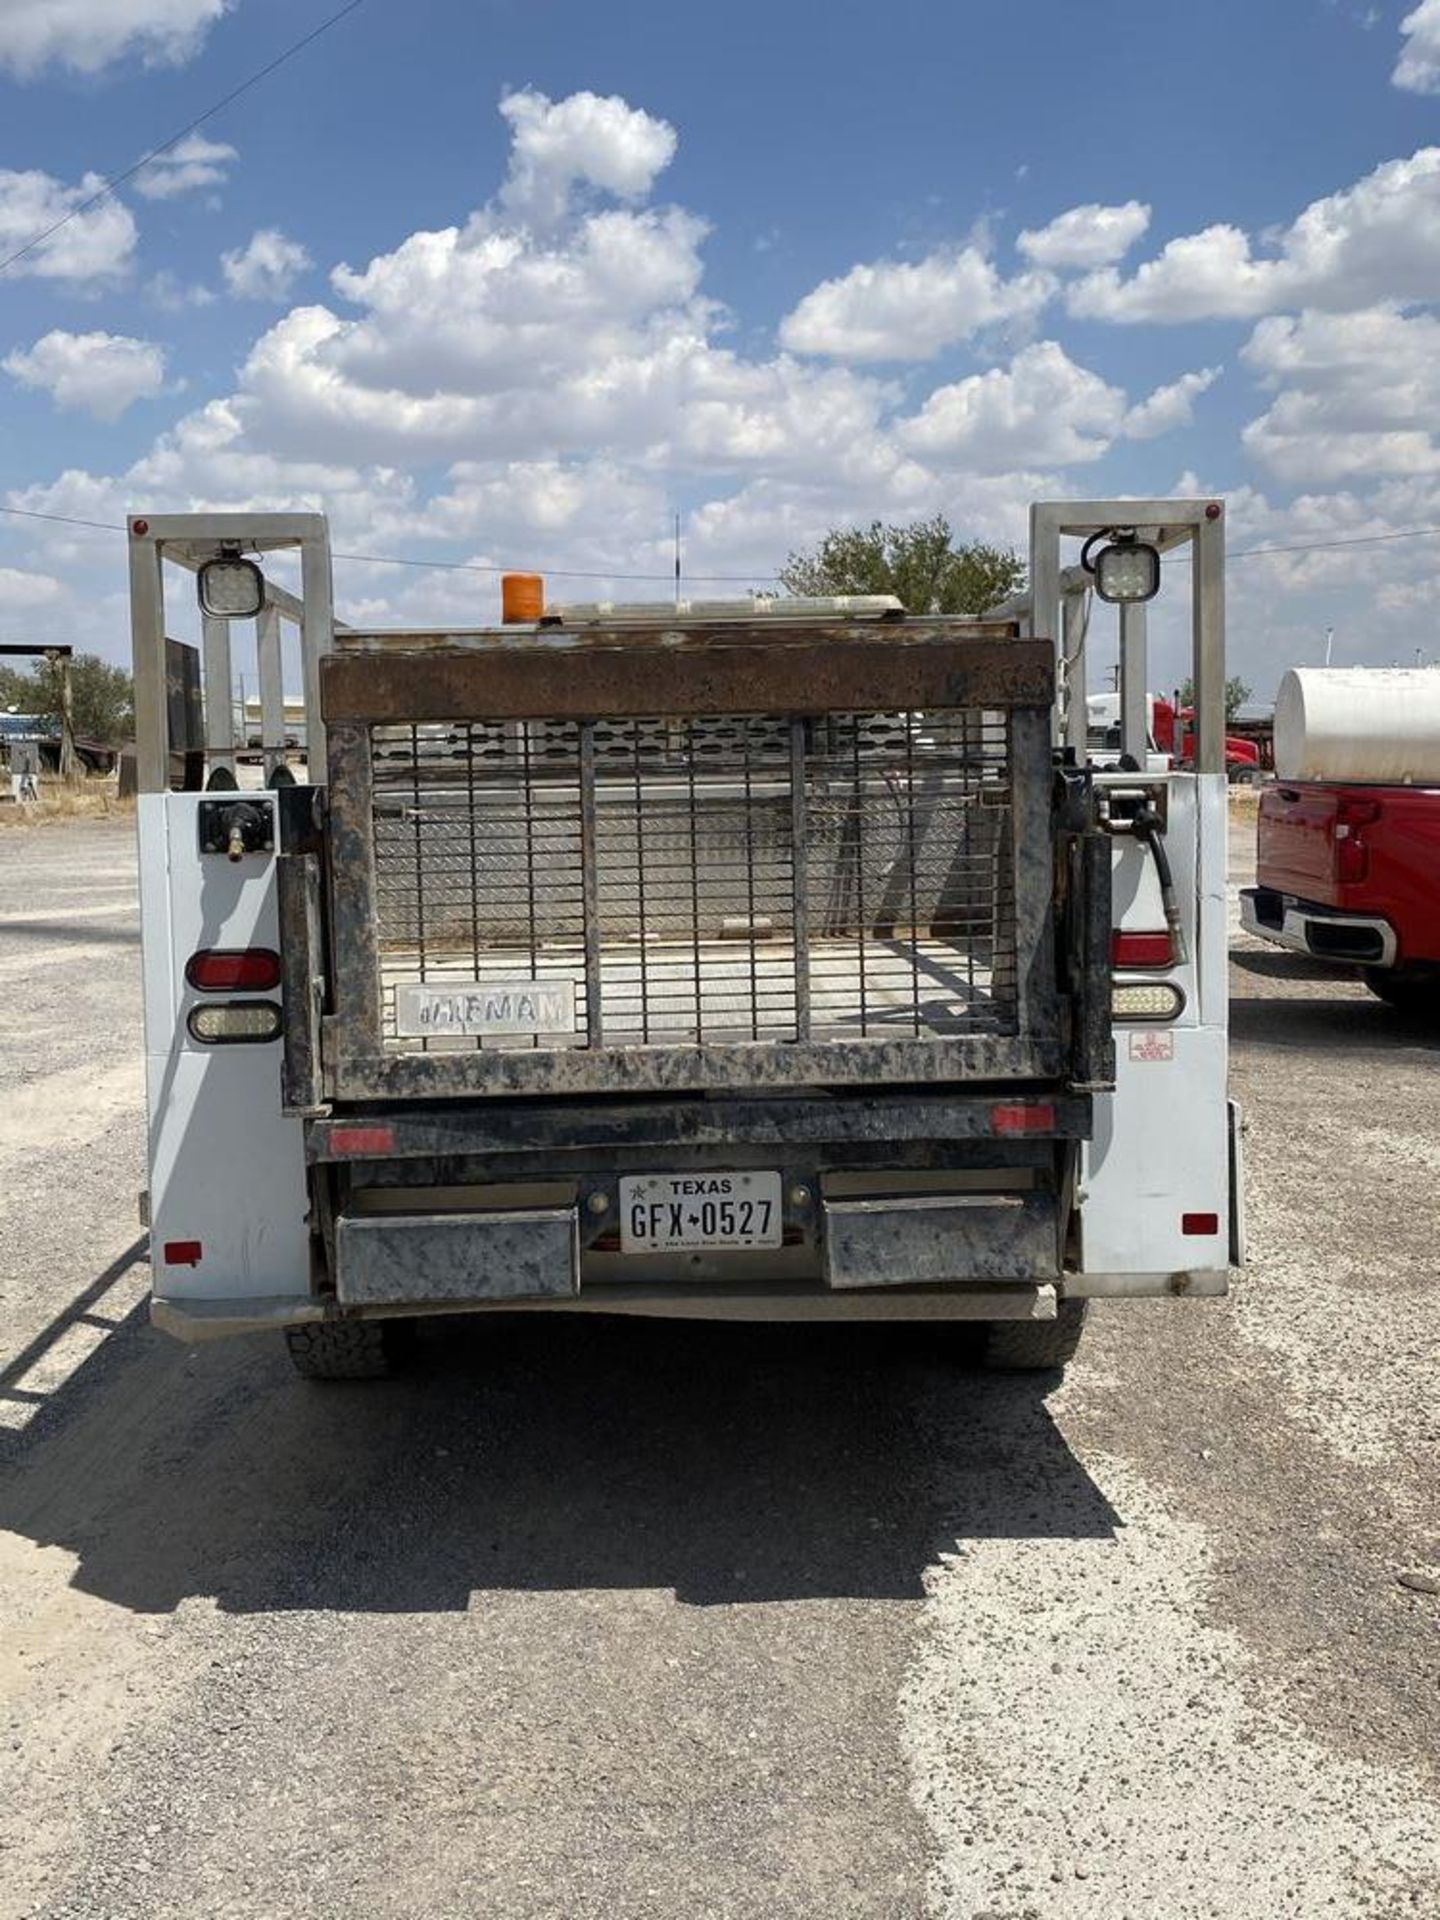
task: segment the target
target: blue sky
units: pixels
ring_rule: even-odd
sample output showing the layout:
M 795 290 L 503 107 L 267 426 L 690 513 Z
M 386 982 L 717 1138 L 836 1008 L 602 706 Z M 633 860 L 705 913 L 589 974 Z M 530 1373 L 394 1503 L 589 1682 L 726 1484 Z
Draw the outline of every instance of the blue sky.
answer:
M 757 583 L 832 523 L 948 511 L 959 532 L 1020 543 L 1030 497 L 1205 490 L 1228 495 L 1235 547 L 1357 540 L 1440 524 L 1440 319 L 1440 0 L 1214 0 L 1204 9 L 1103 4 L 731 4 L 722 9 L 541 0 L 370 0 L 153 168 L 0 275 L 0 501 L 109 522 L 129 511 L 204 505 L 325 506 L 342 551 L 595 570 L 575 591 L 635 593 L 618 575 L 666 570 L 669 514 L 681 511 L 690 571 Z M 327 15 L 321 0 L 0 0 L 0 255 L 73 206 L 86 177 L 117 173 Z M 1335 624 L 1338 659 L 1438 658 L 1439 535 L 1236 562 L 1232 575 L 1232 658 L 1262 695 Z M 0 634 L 72 640 L 124 658 L 123 547 L 101 534 L 0 515 Z M 340 562 L 341 611 L 398 622 L 491 618 L 495 591 L 482 575 Z M 1169 681 L 1180 656 L 1162 619 L 1155 679 Z

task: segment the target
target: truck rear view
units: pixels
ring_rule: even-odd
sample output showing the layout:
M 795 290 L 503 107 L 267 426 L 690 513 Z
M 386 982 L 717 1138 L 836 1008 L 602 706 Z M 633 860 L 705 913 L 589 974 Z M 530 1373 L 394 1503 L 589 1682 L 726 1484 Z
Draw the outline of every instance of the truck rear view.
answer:
M 1340 966 L 1358 967 L 1376 995 L 1409 1012 L 1440 1011 L 1440 670 L 1304 669 L 1285 675 L 1277 702 L 1275 739 L 1278 782 L 1262 796 L 1257 838 L 1257 886 L 1242 895 L 1242 924 L 1260 937 Z
M 333 621 L 325 530 L 317 515 L 131 521 L 141 705 L 141 810 L 156 1319 L 182 1337 L 281 1326 L 302 1373 L 343 1378 L 385 1369 L 393 1327 L 413 1315 L 521 1308 L 728 1317 L 971 1320 L 995 1365 L 1063 1365 L 1093 1293 L 1221 1292 L 1238 1229 L 1233 1128 L 1225 1099 L 1222 881 L 1224 774 L 1095 777 L 1055 748 L 1056 650 L 1028 612 L 979 621 L 916 618 L 885 602 L 555 609 L 510 627 L 441 633 L 356 632 Z M 162 640 L 165 560 L 201 572 L 210 722 L 207 790 L 163 791 L 169 747 L 141 667 Z M 269 786 L 241 794 L 227 723 L 232 621 L 254 617 Z M 280 622 L 301 628 L 308 763 L 298 784 L 284 742 Z M 302 595 L 277 590 L 247 555 L 300 548 Z M 1165 502 L 1170 542 L 1219 537 L 1199 504 Z M 1073 531 L 1060 511 L 1044 509 L 1043 553 Z M 1089 588 L 1052 567 L 1056 605 Z M 1178 1068 L 1196 1099 L 1167 1102 Z

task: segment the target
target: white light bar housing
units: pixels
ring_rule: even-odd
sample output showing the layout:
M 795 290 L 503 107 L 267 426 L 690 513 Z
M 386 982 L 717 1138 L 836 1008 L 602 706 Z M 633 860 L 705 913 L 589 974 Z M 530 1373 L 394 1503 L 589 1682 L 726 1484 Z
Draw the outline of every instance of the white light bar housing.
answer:
M 905 612 L 900 598 L 890 594 L 781 597 L 755 594 L 733 598 L 630 602 L 592 601 L 546 605 L 545 620 L 568 626 L 607 624 L 671 626 L 688 621 L 724 621 L 747 622 L 769 618 L 876 618 Z

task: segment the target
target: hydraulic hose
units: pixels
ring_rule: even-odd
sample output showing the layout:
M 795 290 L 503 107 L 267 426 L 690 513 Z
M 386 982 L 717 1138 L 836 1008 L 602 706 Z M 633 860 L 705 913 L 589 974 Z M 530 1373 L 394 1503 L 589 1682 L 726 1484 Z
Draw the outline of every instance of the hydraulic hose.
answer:
M 1174 962 L 1181 965 L 1188 958 L 1183 928 L 1160 815 L 1147 800 L 1132 816 L 1132 830 L 1146 842 L 1155 865 Z

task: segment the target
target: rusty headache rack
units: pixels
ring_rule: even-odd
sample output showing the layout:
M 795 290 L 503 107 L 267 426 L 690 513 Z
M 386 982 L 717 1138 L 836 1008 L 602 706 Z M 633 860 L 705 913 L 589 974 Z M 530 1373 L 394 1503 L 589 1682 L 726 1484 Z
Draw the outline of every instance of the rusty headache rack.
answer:
M 1056 825 L 1051 746 L 1053 648 L 1003 623 L 895 617 L 861 623 L 812 618 L 544 627 L 503 635 L 350 635 L 320 663 L 320 699 L 328 751 L 327 826 L 281 860 L 282 947 L 312 979 L 287 1036 L 287 1106 L 312 1112 L 323 1104 L 463 1096 L 770 1091 L 946 1081 L 1092 1082 L 1104 1060 L 1079 1060 L 1077 1046 L 1100 1031 L 1070 1004 L 1056 943 L 1056 900 L 1091 887 L 1096 905 L 1084 917 L 1104 981 L 1109 869 L 1093 856 L 1081 869 Z M 324 1021 L 315 973 L 327 976 Z

